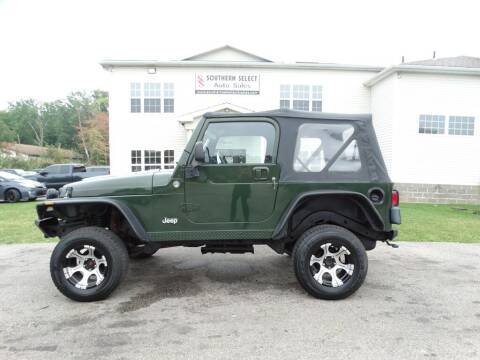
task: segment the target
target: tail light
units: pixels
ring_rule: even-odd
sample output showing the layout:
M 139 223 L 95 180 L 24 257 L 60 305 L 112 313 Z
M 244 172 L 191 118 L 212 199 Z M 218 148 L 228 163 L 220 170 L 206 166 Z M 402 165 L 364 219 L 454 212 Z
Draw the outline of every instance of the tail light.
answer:
M 393 190 L 392 193 L 391 200 L 392 206 L 397 207 L 395 206 L 399 206 L 399 192 L 397 190 Z

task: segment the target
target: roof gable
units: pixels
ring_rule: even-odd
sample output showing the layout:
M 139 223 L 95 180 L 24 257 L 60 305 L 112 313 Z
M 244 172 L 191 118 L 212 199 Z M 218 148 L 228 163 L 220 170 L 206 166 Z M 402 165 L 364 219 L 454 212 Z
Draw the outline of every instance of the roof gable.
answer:
M 234 47 L 227 45 L 221 47 L 217 48 L 183 59 L 183 61 L 211 61 L 240 62 L 272 62 L 269 60 L 256 55 Z

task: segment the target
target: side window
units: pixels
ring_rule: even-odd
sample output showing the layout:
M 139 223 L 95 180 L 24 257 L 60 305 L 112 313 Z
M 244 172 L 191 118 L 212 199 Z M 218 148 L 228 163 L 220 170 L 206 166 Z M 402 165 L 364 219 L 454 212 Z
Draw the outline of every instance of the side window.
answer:
M 85 167 L 83 166 L 77 166 L 73 168 L 73 173 L 87 172 L 85 171 L 87 171 Z
M 227 122 L 223 123 L 211 123 L 208 127 L 203 138 L 203 142 L 206 155 L 206 162 L 212 164 L 259 164 L 272 163 L 275 139 L 275 128 L 272 124 L 265 122 Z
M 45 171 L 49 174 L 59 174 L 60 172 L 60 165 L 51 165 L 47 167 L 46 166 Z
M 353 140 L 342 153 L 329 168 L 329 171 L 336 172 L 356 172 L 360 170 L 361 166 L 360 154 L 359 151 L 357 141 Z
M 58 168 L 60 168 L 59 173 L 62 174 L 66 174 L 70 172 L 70 166 L 66 165 L 62 165 Z
M 321 172 L 331 161 L 336 155 L 340 149 L 350 138 L 355 130 L 351 124 L 325 123 L 306 123 L 299 127 L 295 149 L 293 167 L 295 172 Z M 344 171 L 339 169 L 343 166 L 338 162 L 342 159 L 349 164 L 356 161 L 351 159 L 358 159 L 358 165 L 360 161 L 358 154 L 358 148 L 352 142 L 337 159 L 333 165 L 337 168 L 330 171 Z

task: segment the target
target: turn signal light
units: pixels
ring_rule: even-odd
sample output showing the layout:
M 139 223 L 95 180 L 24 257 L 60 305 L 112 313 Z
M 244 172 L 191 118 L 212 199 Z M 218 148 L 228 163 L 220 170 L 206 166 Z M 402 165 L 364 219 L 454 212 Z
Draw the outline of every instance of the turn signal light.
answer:
M 391 203 L 392 201 L 392 206 L 396 207 L 397 206 L 399 205 L 399 192 L 397 190 L 393 190 L 392 192 Z

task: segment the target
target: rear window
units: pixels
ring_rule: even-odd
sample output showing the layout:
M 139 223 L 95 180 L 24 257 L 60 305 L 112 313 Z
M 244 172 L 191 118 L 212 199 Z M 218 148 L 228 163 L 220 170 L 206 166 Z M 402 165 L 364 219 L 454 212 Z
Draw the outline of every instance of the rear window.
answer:
M 295 149 L 293 167 L 295 172 L 321 172 L 326 169 L 332 172 L 355 172 L 360 170 L 361 166 L 360 156 L 357 141 L 352 138 L 354 132 L 354 128 L 351 124 L 325 123 L 307 123 L 300 126 L 298 132 Z

